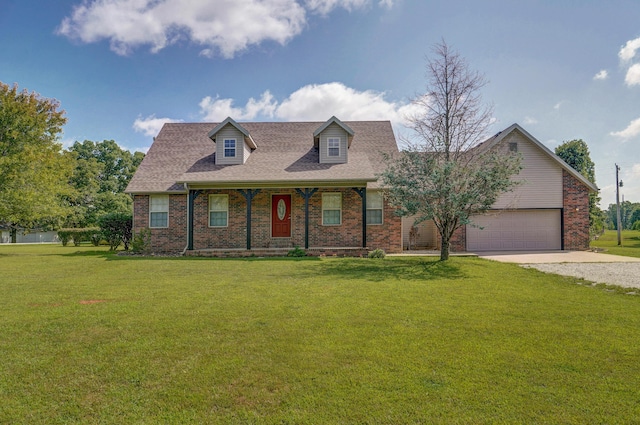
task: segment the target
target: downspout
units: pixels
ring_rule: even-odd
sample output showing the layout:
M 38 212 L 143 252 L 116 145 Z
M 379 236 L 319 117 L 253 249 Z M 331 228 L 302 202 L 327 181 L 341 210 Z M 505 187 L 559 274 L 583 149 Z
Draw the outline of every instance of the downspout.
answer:
M 186 211 L 187 217 L 186 216 L 187 228 L 187 239 L 186 244 L 184 248 L 181 253 L 181 256 L 184 256 L 189 247 L 189 228 L 192 223 L 190 223 L 190 211 L 191 207 L 190 202 L 190 192 L 187 183 L 183 183 L 185 191 L 186 191 L 187 203 L 187 207 Z

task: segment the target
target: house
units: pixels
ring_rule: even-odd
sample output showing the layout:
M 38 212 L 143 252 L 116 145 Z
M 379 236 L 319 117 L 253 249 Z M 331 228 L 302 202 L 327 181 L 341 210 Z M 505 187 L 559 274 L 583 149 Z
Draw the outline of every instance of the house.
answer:
M 484 251 L 565 250 L 585 250 L 589 248 L 589 192 L 596 192 L 598 188 L 547 148 L 519 125 L 514 124 L 482 143 L 482 147 L 487 149 L 501 144 L 521 155 L 523 169 L 514 179 L 522 181 L 513 191 L 502 194 L 487 214 L 471 217 L 471 224 L 464 226 L 453 235 L 451 249 L 455 251 L 479 252 Z M 432 220 L 415 225 L 412 217 L 403 218 L 403 246 L 435 249 L 439 247 L 438 233 Z
M 164 125 L 126 189 L 134 199 L 134 232 L 150 229 L 150 249 L 154 251 L 185 253 L 193 255 L 265 255 L 285 252 L 297 245 L 312 254 L 360 255 L 370 249 L 381 248 L 388 252 L 402 251 L 402 222 L 383 198 L 376 176 L 384 169 L 383 155 L 398 152 L 390 121 L 342 121 L 334 117 L 325 122 L 236 122 L 231 117 L 219 123 L 169 123 Z

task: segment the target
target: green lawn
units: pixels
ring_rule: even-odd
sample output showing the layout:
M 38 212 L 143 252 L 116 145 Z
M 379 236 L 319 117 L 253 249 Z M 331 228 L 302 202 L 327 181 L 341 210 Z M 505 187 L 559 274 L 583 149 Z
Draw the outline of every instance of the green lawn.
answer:
M 636 423 L 640 415 L 640 297 L 578 284 L 575 280 L 476 258 L 454 258 L 443 264 L 435 258 L 396 257 L 383 260 L 326 258 L 320 259 L 255 259 L 231 260 L 117 257 L 92 247 L 30 246 L 0 246 L 0 423 L 17 424 L 201 424 L 483 424 L 613 424 Z
M 625 230 L 621 232 L 621 236 L 622 246 L 617 245 L 617 230 L 607 230 L 599 239 L 591 242 L 591 247 L 593 248 L 604 249 L 605 253 L 634 257 L 640 257 L 640 231 Z

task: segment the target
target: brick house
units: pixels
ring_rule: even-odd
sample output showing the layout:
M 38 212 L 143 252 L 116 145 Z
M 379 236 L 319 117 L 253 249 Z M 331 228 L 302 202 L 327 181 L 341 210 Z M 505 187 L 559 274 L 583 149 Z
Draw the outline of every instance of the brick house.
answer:
M 127 188 L 134 199 L 134 233 L 146 228 L 151 229 L 151 250 L 158 252 L 183 252 L 194 255 L 281 255 L 297 245 L 312 254 L 360 255 L 371 249 L 380 248 L 392 254 L 409 248 L 439 249 L 438 235 L 432 221 L 415 224 L 412 217 L 399 218 L 383 196 L 376 176 L 384 170 L 383 154 L 394 154 L 398 152 L 391 124 L 387 121 L 341 121 L 334 117 L 326 122 L 249 122 L 240 124 L 229 118 L 220 123 L 173 123 L 164 125 Z M 589 248 L 589 226 L 588 195 L 597 188 L 516 123 L 481 144 L 487 149 L 502 144 L 521 155 L 523 168 L 515 179 L 523 181 L 514 191 L 503 194 L 487 214 L 472 217 L 472 224 L 458 230 L 452 241 L 452 251 L 581 250 Z
M 481 144 L 487 149 L 500 144 L 512 151 L 516 151 L 521 155 L 523 170 L 513 178 L 522 182 L 511 192 L 503 193 L 488 213 L 471 217 L 471 224 L 459 229 L 452 239 L 451 251 L 467 251 L 471 252 L 492 251 L 583 250 L 589 249 L 589 193 L 599 191 L 596 186 L 571 167 L 520 126 L 513 124 Z M 439 236 L 432 220 L 414 225 L 414 218 L 403 218 L 403 247 L 408 248 L 439 249 Z
M 220 123 L 170 123 L 164 125 L 126 190 L 134 199 L 134 233 L 149 227 L 151 234 L 151 250 L 158 252 L 183 252 L 194 255 L 256 255 L 281 254 L 297 245 L 312 254 L 361 255 L 369 249 L 381 248 L 388 252 L 402 251 L 402 222 L 383 198 L 376 175 L 384 169 L 383 154 L 393 154 L 398 151 L 391 124 L 387 121 L 361 121 L 343 122 L 333 117 L 326 122 L 249 122 L 240 124 L 229 118 Z

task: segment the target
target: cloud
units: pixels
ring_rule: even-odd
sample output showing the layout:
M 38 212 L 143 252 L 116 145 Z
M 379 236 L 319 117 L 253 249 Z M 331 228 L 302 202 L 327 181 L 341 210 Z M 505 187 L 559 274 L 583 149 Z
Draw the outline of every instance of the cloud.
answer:
M 611 132 L 610 135 L 621 138 L 622 139 L 627 140 L 636 136 L 640 135 L 640 118 L 630 121 L 630 124 L 623 130 L 616 132 Z
M 57 30 L 58 34 L 86 43 L 91 43 L 109 39 L 111 50 L 120 55 L 128 55 L 139 46 L 150 46 L 150 50 L 155 53 L 170 45 L 186 40 L 202 47 L 200 56 L 213 57 L 219 54 L 227 59 L 250 47 L 269 41 L 283 45 L 302 32 L 307 24 L 307 12 L 324 15 L 339 7 L 349 10 L 365 8 L 372 0 L 145 0 L 84 0 L 81 4 L 74 7 L 70 16 L 64 18 Z M 393 6 L 393 0 L 381 0 L 378 5 L 389 7 Z
M 635 64 L 628 68 L 625 78 L 625 82 L 628 86 L 639 85 L 640 85 L 640 64 Z
M 592 78 L 595 80 L 606 80 L 608 77 L 608 71 L 606 70 L 601 70 Z
M 625 45 L 621 48 L 618 54 L 619 57 L 622 62 L 627 62 L 631 61 L 634 57 L 636 53 L 636 51 L 640 49 L 640 37 L 635 39 L 627 41 Z
M 257 118 L 277 119 L 283 121 L 324 121 L 334 115 L 343 120 L 389 120 L 398 125 L 403 125 L 404 117 L 414 109 L 414 105 L 391 102 L 385 99 L 385 93 L 370 90 L 360 91 L 348 87 L 341 83 L 333 82 L 332 83 L 307 85 L 295 91 L 281 102 L 276 101 L 269 91 L 265 91 L 258 100 L 252 98 L 243 106 L 234 106 L 234 100 L 208 97 L 203 98 L 199 105 L 201 114 L 205 121 L 221 121 L 229 116 L 239 120 L 253 120 Z
M 565 101 L 560 101 L 556 103 L 553 107 L 553 109 L 558 110 L 559 110 L 564 102 Z
M 156 118 L 155 115 L 151 115 L 145 118 L 138 117 L 133 124 L 134 131 L 143 133 L 147 136 L 156 136 L 162 127 L 165 123 L 182 122 L 184 120 L 179 120 L 167 118 Z
M 532 117 L 526 116 L 524 119 L 524 124 L 529 125 L 533 125 L 538 123 L 538 120 Z

